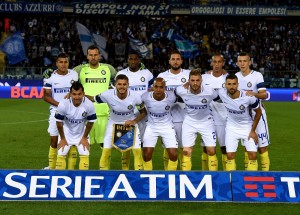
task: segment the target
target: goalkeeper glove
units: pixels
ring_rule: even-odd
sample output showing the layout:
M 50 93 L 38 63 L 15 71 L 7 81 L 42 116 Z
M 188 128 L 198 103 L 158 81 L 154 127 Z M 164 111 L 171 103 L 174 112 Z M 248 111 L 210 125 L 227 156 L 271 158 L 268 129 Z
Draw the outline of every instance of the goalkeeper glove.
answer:
M 43 73 L 43 78 L 47 79 L 50 78 L 50 77 L 54 70 L 50 68 L 46 69 Z

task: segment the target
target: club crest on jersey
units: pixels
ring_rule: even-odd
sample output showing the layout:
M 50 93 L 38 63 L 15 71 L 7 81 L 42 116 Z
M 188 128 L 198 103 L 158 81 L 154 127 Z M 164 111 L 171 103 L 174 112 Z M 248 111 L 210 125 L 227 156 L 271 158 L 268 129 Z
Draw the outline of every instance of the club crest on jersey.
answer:
M 252 87 L 252 83 L 250 82 L 248 82 L 247 85 L 249 88 Z
M 186 83 L 186 78 L 181 78 L 181 82 L 184 83 Z
M 87 112 L 85 110 L 82 114 L 83 117 L 86 117 L 87 116 Z
M 129 110 L 132 110 L 133 108 L 132 104 L 131 106 L 130 104 L 128 107 Z
M 170 106 L 168 104 L 165 108 L 165 110 L 169 110 L 170 108 Z
M 245 108 L 244 104 L 243 106 L 242 104 L 239 108 L 240 110 L 244 110 Z
M 145 78 L 143 77 L 142 77 L 139 79 L 143 82 L 145 82 Z
M 103 69 L 101 72 L 102 75 L 105 75 L 106 73 L 105 69 L 104 71 Z
M 72 84 L 76 81 L 73 80 L 71 80 L 70 83 Z
M 202 103 L 207 103 L 207 101 L 204 97 L 202 100 Z
M 222 88 L 225 88 L 225 83 L 223 83 L 222 86 Z

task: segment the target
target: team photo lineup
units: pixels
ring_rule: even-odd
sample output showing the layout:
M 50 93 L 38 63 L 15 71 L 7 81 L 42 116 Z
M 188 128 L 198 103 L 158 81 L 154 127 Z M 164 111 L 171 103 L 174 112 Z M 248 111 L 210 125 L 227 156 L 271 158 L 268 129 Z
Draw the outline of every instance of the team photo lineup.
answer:
M 169 53 L 169 70 L 159 73 L 156 78 L 142 63 L 140 54 L 134 50 L 130 50 L 128 54 L 128 67 L 117 72 L 110 64 L 100 63 L 101 55 L 98 46 L 92 45 L 87 48 L 87 57 L 88 63 L 77 66 L 73 69 L 69 69 L 69 56 L 64 53 L 58 55 L 56 61 L 57 69 L 44 71 L 44 100 L 50 104 L 50 112 L 48 132 L 50 136 L 49 165 L 46 169 L 74 169 L 79 158 L 79 170 L 89 170 L 89 153 L 90 145 L 100 145 L 102 150 L 99 165 L 99 170 L 109 170 L 112 149 L 117 148 L 121 153 L 121 170 L 129 170 L 131 155 L 133 154 L 134 170 L 154 170 L 152 158 L 158 139 L 161 138 L 161 144 L 164 150 L 161 156 L 165 170 L 183 170 L 187 171 L 192 169 L 192 152 L 196 142 L 197 134 L 201 135 L 201 144 L 203 151 L 201 156 L 202 164 L 201 170 L 210 171 L 224 170 L 229 171 L 236 170 L 235 158 L 239 142 L 245 149 L 245 157 L 244 162 L 245 170 L 254 171 L 258 170 L 269 171 L 270 163 L 268 148 L 270 143 L 266 113 L 262 101 L 268 97 L 262 74 L 250 68 L 251 64 L 251 56 L 245 52 L 240 52 L 236 63 L 241 70 L 235 74 L 226 72 L 223 68 L 225 60 L 222 54 L 216 53 L 211 58 L 211 70 L 201 75 L 201 69 L 195 68 L 188 70 L 182 68 L 183 58 L 181 53 L 177 49 Z M 219 144 L 221 151 L 222 167 L 219 167 L 216 152 Z M 120 133 L 116 125 L 121 125 L 130 132 Z M 260 155 L 260 165 L 256 160 Z

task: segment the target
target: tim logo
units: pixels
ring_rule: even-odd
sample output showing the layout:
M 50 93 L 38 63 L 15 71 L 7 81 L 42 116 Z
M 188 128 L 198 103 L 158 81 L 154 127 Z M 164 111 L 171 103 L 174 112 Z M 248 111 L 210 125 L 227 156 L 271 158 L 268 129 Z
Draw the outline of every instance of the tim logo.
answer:
M 276 198 L 277 196 L 275 190 L 274 177 L 254 176 L 246 176 L 244 177 L 245 193 L 246 197 L 254 198 L 257 197 L 272 198 Z

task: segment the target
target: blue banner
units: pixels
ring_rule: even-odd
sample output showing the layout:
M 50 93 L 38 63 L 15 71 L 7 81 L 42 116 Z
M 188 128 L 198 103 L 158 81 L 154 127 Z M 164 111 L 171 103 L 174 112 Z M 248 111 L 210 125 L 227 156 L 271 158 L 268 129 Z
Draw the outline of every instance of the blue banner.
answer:
M 13 87 L 7 86 L 3 86 L 1 87 L 0 88 L 0 98 L 4 98 L 21 99 L 39 99 L 43 98 L 43 87 L 39 87 L 31 86 L 33 87 L 25 86 L 11 86 Z
M 138 16 L 136 15 L 147 16 L 156 16 L 169 15 L 171 14 L 171 10 L 169 5 L 157 4 L 152 5 L 138 4 L 116 4 L 96 3 L 92 3 L 88 4 L 82 3 L 76 3 L 74 6 L 74 13 L 79 14 L 97 14 L 118 15 L 131 15 Z
M 287 16 L 287 7 L 262 7 L 258 6 L 254 7 L 236 6 L 207 6 L 191 5 L 190 8 L 190 14 L 193 15 L 218 15 L 225 16 L 223 15 L 240 16 Z
M 20 32 L 16 32 L 5 39 L 3 43 L 0 46 L 0 50 L 1 50 L 6 54 L 8 61 L 9 64 L 12 65 L 20 62 L 27 59 L 24 46 L 23 39 Z
M 300 203 L 300 172 L 232 172 L 231 175 L 232 183 L 233 201 L 236 202 L 289 202 Z
M 34 3 L 16 2 L 1 2 L 0 5 L 0 12 L 13 13 L 61 13 L 63 12 L 63 8 L 62 4 L 52 3 Z
M 62 171 L 40 170 L 0 170 L 0 200 L 81 200 L 90 200 L 99 201 L 103 200 L 110 201 L 231 201 L 230 172 L 189 172 L 177 171 L 172 172 L 158 171 Z

